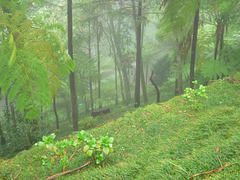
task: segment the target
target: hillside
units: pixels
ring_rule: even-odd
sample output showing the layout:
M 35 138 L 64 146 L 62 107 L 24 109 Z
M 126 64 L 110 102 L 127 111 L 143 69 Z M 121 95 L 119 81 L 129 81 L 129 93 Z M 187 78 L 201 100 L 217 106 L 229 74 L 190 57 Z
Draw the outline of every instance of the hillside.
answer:
M 188 179 L 189 176 L 200 173 L 218 169 L 221 167 L 218 157 L 223 165 L 240 162 L 240 84 L 237 82 L 230 82 L 226 80 L 220 80 L 210 84 L 206 90 L 208 96 L 208 100 L 202 99 L 200 101 L 202 105 L 200 109 L 194 109 L 189 106 L 182 96 L 176 97 L 165 103 L 155 104 L 150 105 L 144 108 L 140 108 L 131 113 L 127 113 L 124 117 L 110 122 L 103 126 L 91 130 L 91 134 L 98 135 L 108 135 L 114 137 L 114 153 L 108 156 L 101 166 L 91 165 L 73 173 L 57 179 L 146 179 Z M 12 159 L 5 160 L 1 160 L 0 169 L 2 179 L 44 179 L 61 171 L 62 167 L 56 162 L 53 167 L 48 167 L 43 165 L 42 156 L 50 156 L 48 151 L 41 147 L 34 147 L 26 152 L 18 155 Z M 196 177 L 196 179 L 236 179 L 240 178 L 240 164 L 238 163 L 227 167 L 222 171 Z M 77 155 L 71 162 L 68 169 L 74 169 L 86 163 L 89 159 L 84 155 Z

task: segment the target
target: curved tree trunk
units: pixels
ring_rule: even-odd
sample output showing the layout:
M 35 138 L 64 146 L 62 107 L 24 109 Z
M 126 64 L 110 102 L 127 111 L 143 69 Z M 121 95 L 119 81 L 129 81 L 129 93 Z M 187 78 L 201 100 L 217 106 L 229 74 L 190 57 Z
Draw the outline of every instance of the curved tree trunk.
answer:
M 160 94 L 159 89 L 157 85 L 154 81 L 153 78 L 154 74 L 152 69 L 152 71 L 149 81 L 150 79 L 150 81 L 154 87 L 156 91 L 157 97 L 157 101 L 159 104 L 160 100 Z

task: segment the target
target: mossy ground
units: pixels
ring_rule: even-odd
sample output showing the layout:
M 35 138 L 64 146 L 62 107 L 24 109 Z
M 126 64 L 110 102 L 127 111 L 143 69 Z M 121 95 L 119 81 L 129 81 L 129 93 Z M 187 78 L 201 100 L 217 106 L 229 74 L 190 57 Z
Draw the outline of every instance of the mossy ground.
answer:
M 124 117 L 110 121 L 104 125 L 91 129 L 90 133 L 96 135 L 107 135 L 115 137 L 114 146 L 114 152 L 103 162 L 102 166 L 91 165 L 79 171 L 57 178 L 60 179 L 140 179 L 189 179 L 190 174 L 191 175 L 220 168 L 218 157 L 223 165 L 240 161 L 240 83 L 233 84 L 223 80 L 219 80 L 207 87 L 208 100 L 200 100 L 202 107 L 199 109 L 192 109 L 187 103 L 182 96 L 176 97 L 164 103 L 150 105 L 144 108 L 140 108 L 133 112 L 126 113 Z M 38 147 L 34 147 L 27 152 L 19 155 L 11 159 L 5 160 L 1 160 L 0 165 L 1 179 L 42 179 L 55 174 L 61 172 L 62 168 L 59 164 L 55 162 L 52 167 L 43 166 L 41 155 L 51 156 L 46 149 Z M 240 163 L 226 167 L 223 171 L 196 177 L 195 179 L 240 179 Z M 80 152 L 70 163 L 68 169 L 74 169 L 86 163 L 89 159 Z

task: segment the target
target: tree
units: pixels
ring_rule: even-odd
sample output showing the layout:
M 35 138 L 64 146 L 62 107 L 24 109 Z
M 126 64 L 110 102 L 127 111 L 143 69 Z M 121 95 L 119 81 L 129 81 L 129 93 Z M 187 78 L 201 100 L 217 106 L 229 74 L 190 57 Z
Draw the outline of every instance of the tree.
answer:
M 142 50 L 141 46 L 142 28 L 142 22 L 141 24 L 142 18 L 141 20 L 142 12 L 142 1 L 140 0 L 138 1 L 137 12 L 136 14 L 136 11 L 135 0 L 132 0 L 132 5 L 134 21 L 135 26 L 136 42 L 136 76 L 135 93 L 135 98 L 134 107 L 139 107 L 140 105 L 140 88 L 141 70 L 141 66 Z
M 57 31 L 63 30 L 58 26 L 52 25 L 51 27 L 41 22 L 30 19 L 24 14 L 24 12 L 14 8 L 19 8 L 17 1 L 1 1 L 1 4 L 3 11 L 0 11 L 0 24 L 1 38 L 2 40 L 0 50 L 0 54 L 2 58 L 0 64 L 0 85 L 3 94 L 8 94 L 9 103 L 15 102 L 17 110 L 25 114 L 26 119 L 34 119 L 39 115 L 41 107 L 47 107 L 51 102 L 51 94 L 60 84 L 60 77 L 67 73 L 73 68 L 74 64 L 68 59 L 70 59 L 66 54 L 61 41 L 58 36 Z M 58 30 L 49 30 L 53 27 Z
M 73 130 L 75 131 L 78 131 L 78 112 L 77 97 L 75 85 L 75 78 L 74 73 L 75 72 L 71 71 L 69 76 L 70 82 L 70 92 L 71 96 L 72 110 L 73 126 Z M 73 38 L 72 31 L 72 26 L 73 28 L 72 21 L 72 0 L 68 0 L 68 6 L 67 10 L 68 14 L 68 52 L 70 56 L 72 59 L 73 61 L 73 53 L 72 36 Z
M 190 71 L 190 87 L 193 88 L 194 88 L 194 83 L 193 85 L 194 78 L 194 74 L 195 60 L 196 54 L 197 38 L 198 30 L 199 14 L 199 8 L 196 12 L 196 14 L 194 20 L 193 34 L 192 45 L 191 56 Z

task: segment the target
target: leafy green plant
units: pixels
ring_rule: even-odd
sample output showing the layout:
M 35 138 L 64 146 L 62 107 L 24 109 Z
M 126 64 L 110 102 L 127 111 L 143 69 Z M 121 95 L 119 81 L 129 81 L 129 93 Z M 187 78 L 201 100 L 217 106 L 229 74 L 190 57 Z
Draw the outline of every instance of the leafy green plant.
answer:
M 202 98 L 202 97 L 207 99 L 209 97 L 206 94 L 206 87 L 202 85 L 201 86 L 200 84 L 199 89 L 195 90 L 191 88 L 187 88 L 183 91 L 185 91 L 184 97 L 190 105 L 190 107 L 197 109 L 199 109 L 201 107 L 200 98 Z M 192 82 L 194 83 L 192 84 L 197 84 L 197 80 Z
M 113 147 L 112 142 L 113 144 L 114 139 L 113 137 L 103 136 L 105 137 L 100 137 L 99 140 L 93 137 L 90 138 L 89 134 L 86 132 L 82 130 L 82 131 L 78 132 L 75 137 L 71 137 L 70 139 L 63 139 L 65 140 L 55 142 L 54 140 L 56 136 L 53 132 L 50 136 L 43 136 L 42 141 L 38 143 L 37 144 L 37 145 L 42 146 L 44 146 L 49 149 L 53 152 L 53 157 L 52 155 L 51 164 L 54 160 L 55 155 L 56 156 L 60 158 L 60 163 L 63 167 L 63 172 L 67 170 L 66 169 L 69 163 L 73 157 L 80 148 L 82 143 L 84 144 L 83 151 L 87 156 L 91 157 L 93 161 L 97 164 L 100 164 L 104 159 L 104 155 L 108 155 L 109 153 L 113 153 Z M 43 165 L 48 165 L 50 164 L 46 162 L 47 157 L 43 158 Z M 71 148 L 74 148 L 74 151 L 71 151 Z
M 55 142 L 54 140 L 56 136 L 55 133 L 50 134 L 52 135 L 47 136 L 43 136 L 42 141 L 37 144 L 40 146 L 44 146 L 49 149 L 58 157 L 60 157 L 60 163 L 63 167 L 63 172 L 65 171 L 69 163 L 76 152 L 78 147 L 79 143 L 73 139 L 67 140 L 68 139 L 63 139 L 65 140 Z M 74 152 L 71 153 L 70 158 L 69 156 L 70 152 L 69 152 L 71 147 L 73 147 L 75 148 Z M 54 157 L 51 161 L 52 162 L 54 161 Z

